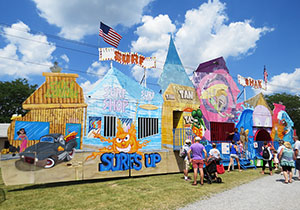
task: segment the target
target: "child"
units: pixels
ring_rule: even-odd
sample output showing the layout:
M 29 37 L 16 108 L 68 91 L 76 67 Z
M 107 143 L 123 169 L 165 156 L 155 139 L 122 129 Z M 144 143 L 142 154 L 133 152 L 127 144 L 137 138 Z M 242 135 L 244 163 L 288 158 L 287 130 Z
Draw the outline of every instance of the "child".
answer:
M 243 152 L 243 145 L 240 140 L 239 142 L 238 140 L 237 145 L 237 150 L 239 157 L 243 158 L 243 154 L 242 156 Z
M 274 153 L 274 160 L 275 170 L 279 170 L 278 169 L 279 160 L 278 157 L 276 149 L 273 153 Z

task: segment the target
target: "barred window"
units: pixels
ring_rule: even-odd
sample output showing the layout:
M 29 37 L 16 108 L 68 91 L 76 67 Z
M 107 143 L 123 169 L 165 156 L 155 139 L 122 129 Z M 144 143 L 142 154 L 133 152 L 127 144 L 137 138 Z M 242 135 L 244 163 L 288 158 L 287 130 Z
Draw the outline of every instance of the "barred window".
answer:
M 107 137 L 115 137 L 116 133 L 116 117 L 114 116 L 104 116 L 104 136 Z
M 138 118 L 138 139 L 150 136 L 158 133 L 158 118 Z

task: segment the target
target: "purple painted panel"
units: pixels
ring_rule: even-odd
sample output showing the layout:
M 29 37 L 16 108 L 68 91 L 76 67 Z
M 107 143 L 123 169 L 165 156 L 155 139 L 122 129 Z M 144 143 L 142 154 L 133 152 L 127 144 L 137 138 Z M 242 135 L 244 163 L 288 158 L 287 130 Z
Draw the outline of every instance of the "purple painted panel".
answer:
M 227 71 L 229 74 L 229 70 L 227 68 L 225 60 L 224 61 L 223 57 L 219 57 L 219 58 L 214 59 L 200 64 L 195 72 L 205 72 L 207 73 L 212 72 L 218 69 L 223 69 Z

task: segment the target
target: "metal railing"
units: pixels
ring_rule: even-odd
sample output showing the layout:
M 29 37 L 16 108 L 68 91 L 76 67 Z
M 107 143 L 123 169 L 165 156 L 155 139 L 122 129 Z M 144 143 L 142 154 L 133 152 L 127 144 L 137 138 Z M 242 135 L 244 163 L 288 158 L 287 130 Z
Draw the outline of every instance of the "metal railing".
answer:
M 188 139 L 189 139 L 193 142 L 196 135 L 193 132 L 191 128 L 175 128 L 177 129 L 173 129 L 173 150 L 180 150 L 181 147 L 185 144 L 185 140 Z

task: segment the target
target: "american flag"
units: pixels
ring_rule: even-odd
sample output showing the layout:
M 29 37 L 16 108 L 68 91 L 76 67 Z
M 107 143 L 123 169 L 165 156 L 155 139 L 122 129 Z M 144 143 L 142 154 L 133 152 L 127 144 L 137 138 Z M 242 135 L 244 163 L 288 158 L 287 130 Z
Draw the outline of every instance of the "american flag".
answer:
M 115 31 L 110 27 L 101 22 L 100 21 L 100 25 L 99 36 L 103 37 L 103 40 L 107 43 L 117 48 L 120 41 L 122 37 L 122 36 Z
M 264 73 L 263 71 L 264 76 L 264 80 L 266 84 L 267 83 L 267 79 L 268 75 L 265 65 L 264 67 Z

